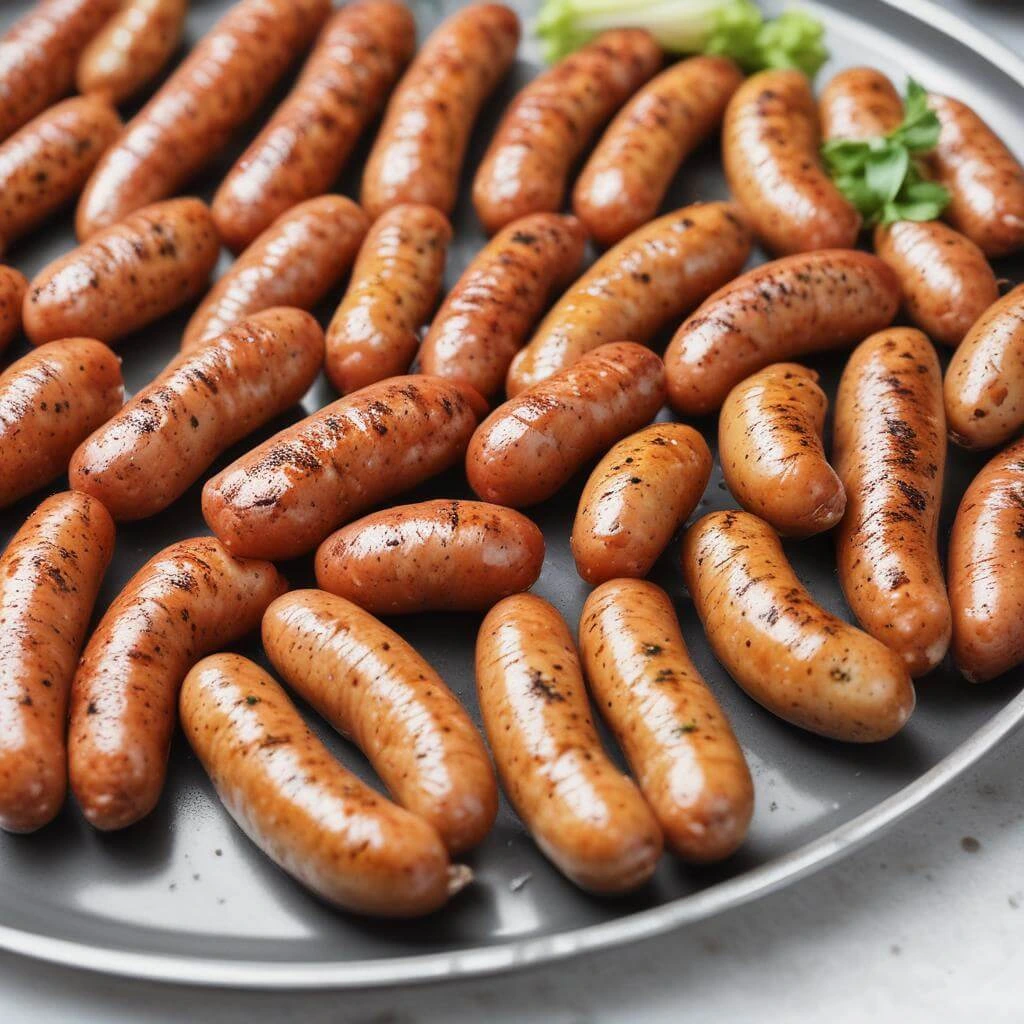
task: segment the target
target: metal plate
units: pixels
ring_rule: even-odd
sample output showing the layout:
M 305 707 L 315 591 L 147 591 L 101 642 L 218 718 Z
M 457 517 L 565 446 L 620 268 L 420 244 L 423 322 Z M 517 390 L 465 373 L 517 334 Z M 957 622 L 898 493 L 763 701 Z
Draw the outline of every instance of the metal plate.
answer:
M 71 803 L 53 824 L 31 837 L 0 836 L 0 947 L 99 971 L 179 982 L 259 987 L 368 986 L 505 970 L 645 937 L 699 919 L 770 891 L 851 851 L 942 787 L 1024 720 L 1020 673 L 982 687 L 969 687 L 946 665 L 918 685 L 919 707 L 903 734 L 884 744 L 858 748 L 818 739 L 776 720 L 747 699 L 714 661 L 684 591 L 674 542 L 652 576 L 674 597 L 693 657 L 725 706 L 756 776 L 757 808 L 747 845 L 724 865 L 696 870 L 665 857 L 652 883 L 628 899 L 597 899 L 579 892 L 544 861 L 506 804 L 490 838 L 469 860 L 478 882 L 443 912 L 413 924 L 358 920 L 324 907 L 278 870 L 233 826 L 180 734 L 174 742 L 168 789 L 154 815 L 133 828 L 108 836 L 90 830 Z M 927 0 L 863 0 L 855 6 L 835 0 L 812 8 L 826 23 L 833 60 L 820 79 L 851 63 L 874 63 L 898 79 L 906 72 L 973 105 L 1006 136 L 1019 139 L 1019 111 L 1024 100 L 1024 62 Z M 102 610 L 149 555 L 172 541 L 207 531 L 199 514 L 199 486 L 163 514 L 119 530 L 117 552 L 99 601 Z M 476 716 L 471 656 L 478 618 L 452 615 L 414 618 L 393 623 L 437 668 Z M 587 589 L 574 572 L 567 534 L 583 477 L 533 513 L 548 537 L 548 557 L 536 591 L 554 602 L 574 627 Z M 499 112 L 538 65 L 536 46 L 527 33 L 515 74 L 491 104 L 474 139 L 447 277 L 452 284 L 483 241 L 467 199 L 469 180 Z M 121 345 L 129 389 L 146 384 L 176 351 L 187 310 Z M 831 541 L 819 538 L 788 546 L 798 572 L 825 607 L 848 616 L 836 581 Z M 726 194 L 713 145 L 688 162 L 665 208 Z M 74 244 L 69 215 L 13 248 L 6 259 L 30 275 Z M 942 532 L 946 538 L 960 494 L 983 460 L 954 450 L 949 464 Z M 193 0 L 187 38 L 195 40 L 228 5 L 227 0 Z M 461 4 L 455 0 L 422 0 L 414 5 L 421 35 Z M 344 763 L 370 779 L 359 754 L 310 715 L 312 725 Z M 408 498 L 469 495 L 461 474 L 451 474 Z M 0 514 L 0 540 L 6 543 L 42 494 Z M 732 505 L 717 467 L 698 513 Z M 241 147 L 221 157 L 196 190 L 208 198 Z M 843 357 L 813 360 L 833 394 Z M 215 469 L 302 414 L 297 410 L 220 460 Z M 309 558 L 284 566 L 296 587 L 312 583 Z M 7 0 L 0 15 L 0 30 L 30 6 L 27 0 Z M 308 412 L 334 397 L 321 380 L 302 403 Z M 1024 262 L 1000 265 L 1007 278 L 1024 278 Z M 527 21 L 537 6 L 530 0 L 514 2 Z M 340 191 L 355 195 L 354 173 L 340 182 Z M 326 319 L 340 296 L 335 293 L 319 311 Z M 713 443 L 714 423 L 705 422 L 707 437 Z M 256 646 L 238 648 L 258 658 Z

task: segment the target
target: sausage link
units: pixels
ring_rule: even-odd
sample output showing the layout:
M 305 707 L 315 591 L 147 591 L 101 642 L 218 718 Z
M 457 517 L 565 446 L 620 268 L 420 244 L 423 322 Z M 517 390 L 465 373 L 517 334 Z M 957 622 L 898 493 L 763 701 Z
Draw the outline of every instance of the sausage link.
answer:
M 473 501 L 434 500 L 392 508 L 366 516 L 334 533 L 318 548 L 315 566 L 318 587 L 343 597 L 374 614 L 389 615 L 433 611 L 484 611 L 506 596 L 528 590 L 539 577 L 545 553 L 544 535 L 531 520 L 509 508 Z
M 616 443 L 598 463 L 582 492 L 571 535 L 571 548 L 579 575 L 592 585 L 620 577 L 645 577 L 672 538 L 696 507 L 710 479 L 713 458 L 703 437 L 689 426 L 675 423 L 656 423 Z
M 323 335 L 318 323 L 307 312 L 291 309 L 273 309 L 240 323 L 198 350 L 180 355 L 148 386 L 141 390 L 112 418 L 80 445 L 70 461 L 69 478 L 72 487 L 100 499 L 117 521 L 131 521 L 155 515 L 181 497 L 223 451 L 297 403 L 313 383 L 323 362 Z
M 507 598 L 490 610 L 480 629 L 476 650 L 476 682 L 484 726 L 506 794 L 543 853 L 577 886 L 595 892 L 624 892 L 639 887 L 653 875 L 664 844 L 658 824 L 636 786 L 605 754 L 592 719 L 577 652 L 565 622 L 551 605 L 536 596 L 523 594 Z
M 103 575 L 109 563 L 114 547 L 114 524 L 102 505 L 84 494 L 64 493 L 48 497 L 30 516 L 14 536 L 0 561 L 0 828 L 15 832 L 32 832 L 54 819 L 64 802 L 67 783 L 65 734 L 68 698 L 75 667 Z
M 437 673 L 407 642 L 371 615 L 345 599 L 314 589 L 285 594 L 268 608 L 262 624 L 263 647 L 283 680 L 344 736 L 350 737 L 372 764 L 396 802 L 432 825 L 452 855 L 479 845 L 494 824 L 498 802 L 497 785 L 485 744 L 458 700 Z
M 873 742 L 888 739 L 901 729 L 914 710 L 914 686 L 901 658 L 883 644 L 817 606 L 789 565 L 777 535 L 767 524 L 746 512 L 726 511 L 709 514 L 697 522 L 684 536 L 682 562 L 685 580 L 715 656 L 750 697 L 786 721 L 820 735 L 848 742 Z
M 690 659 L 673 606 L 665 592 L 647 581 L 624 579 L 605 582 L 587 597 L 579 626 L 580 656 L 594 701 L 613 732 L 670 848 L 687 861 L 705 863 L 724 859 L 742 844 L 753 812 L 754 789 L 746 759 L 718 702 Z
M 0 264 L 0 354 L 4 351 L 22 329 L 22 311 L 24 299 L 28 289 L 28 281 L 18 270 Z
M 835 75 L 823 89 L 818 105 L 822 135 L 826 140 L 843 139 L 863 141 L 887 135 L 900 125 L 904 116 L 904 102 L 888 76 L 873 67 L 852 67 Z

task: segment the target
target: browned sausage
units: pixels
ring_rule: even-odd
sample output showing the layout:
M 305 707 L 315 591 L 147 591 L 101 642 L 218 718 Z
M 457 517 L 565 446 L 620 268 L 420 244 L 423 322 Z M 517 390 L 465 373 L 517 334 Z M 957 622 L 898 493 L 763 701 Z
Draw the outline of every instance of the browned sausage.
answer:
M 28 280 L 17 270 L 7 266 L 0 265 L 0 352 L 4 351 L 21 330 L 23 301 L 28 289 Z
M 818 105 L 822 134 L 825 139 L 843 139 L 863 141 L 887 135 L 901 124 L 904 114 L 903 100 L 888 76 L 873 67 L 852 67 L 840 72 L 833 77 L 822 92 Z

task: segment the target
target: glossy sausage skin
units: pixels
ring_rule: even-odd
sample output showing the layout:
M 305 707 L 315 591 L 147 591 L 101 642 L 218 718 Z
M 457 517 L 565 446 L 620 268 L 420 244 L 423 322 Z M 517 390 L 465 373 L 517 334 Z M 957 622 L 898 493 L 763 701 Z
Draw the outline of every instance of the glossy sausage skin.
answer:
M 92 339 L 74 338 L 56 342 L 31 352 L 10 365 L 0 377 L 0 507 L 4 507 L 46 485 L 66 471 L 71 456 L 80 443 L 120 409 L 125 398 L 119 358 L 105 345 Z
M 281 214 L 298 203 L 329 191 L 340 175 L 361 135 L 380 113 L 389 92 L 415 49 L 415 26 L 408 8 L 397 0 L 356 0 L 336 12 L 326 24 L 293 90 L 228 173 L 213 199 L 212 210 L 222 240 L 235 252 L 245 248 Z
M 539 577 L 545 553 L 544 535 L 532 521 L 511 509 L 476 501 L 434 500 L 387 509 L 357 520 L 330 536 L 318 549 L 315 566 L 318 587 L 341 596 L 375 614 L 388 615 L 435 611 L 485 611 L 503 597 L 528 590 Z
M 215 538 L 203 537 L 175 543 L 159 552 L 141 567 L 110 606 L 86 646 L 72 686 L 69 734 L 70 784 L 87 822 L 101 830 L 122 829 L 146 816 L 155 807 L 163 787 L 179 688 L 190 667 L 207 653 L 230 644 L 257 627 L 267 605 L 288 588 L 284 579 L 269 562 L 234 559 Z
M 708 415 L 720 407 L 731 389 L 746 377 L 772 363 L 849 345 L 889 325 L 897 313 L 901 296 L 899 282 L 892 270 L 880 259 L 870 254 L 851 250 L 831 250 L 795 255 L 764 264 L 741 276 L 716 292 L 681 326 L 666 350 L 665 359 L 670 402 L 681 415 Z
M 148 386 L 140 391 L 111 419 L 81 444 L 70 461 L 69 478 L 72 487 L 100 499 L 117 521 L 139 520 L 160 512 L 184 494 L 222 452 L 299 401 L 315 380 L 323 361 L 323 336 L 320 326 L 308 313 L 293 309 L 273 309 L 242 322 L 198 350 L 180 355 Z
M 663 590 L 646 581 L 625 579 L 608 581 L 589 594 L 578 627 L 581 658 L 593 699 L 622 749 L 640 789 L 654 813 L 671 849 L 687 861 L 705 863 L 724 859 L 743 842 L 753 812 L 754 788 L 745 757 L 720 706 L 690 659 L 671 601 Z
M 317 546 L 335 529 L 375 505 L 444 471 L 459 461 L 486 406 L 481 398 L 467 387 L 435 378 L 413 375 L 381 382 L 333 403 L 278 434 L 239 459 L 205 484 L 201 506 L 208 525 L 234 554 L 278 560 L 295 557 Z
M 404 204 L 390 208 L 372 225 L 359 252 L 346 295 L 332 319 L 327 332 L 326 373 L 334 388 L 344 395 L 386 378 L 407 373 L 419 346 L 419 332 L 435 306 L 442 283 L 447 251 L 453 232 L 446 216 L 430 206 Z
M 718 128 L 728 101 L 743 80 L 743 74 L 732 60 L 718 56 L 699 56 L 676 63 L 645 86 L 619 112 L 595 148 L 573 190 L 573 208 L 591 236 L 602 246 L 610 247 L 655 218 L 672 181 L 687 157 Z
M 577 653 L 568 628 L 555 608 L 538 597 L 524 594 L 506 598 L 489 612 L 480 629 L 476 650 L 476 677 L 478 698 L 485 729 L 505 792 L 542 852 L 575 884 L 594 893 L 622 892 L 637 888 L 651 877 L 662 851 L 663 839 L 657 822 L 636 787 L 606 756 L 594 726 Z
M 513 359 L 505 386 L 510 397 L 566 368 L 598 345 L 627 338 L 647 345 L 661 330 L 681 320 L 711 293 L 736 277 L 750 254 L 751 235 L 735 204 L 716 202 L 685 207 L 648 224 L 607 252 L 565 293 L 542 322 L 528 345 Z
M 890 79 L 879 70 L 869 67 L 853 67 L 840 72 L 831 79 L 822 92 L 818 105 L 823 139 L 845 139 L 862 141 L 887 135 L 899 126 L 904 116 L 903 101 Z
M 11 267 L 0 265 L 0 352 L 4 351 L 10 343 L 20 332 L 22 325 L 22 310 L 25 295 L 28 289 L 28 281 L 19 271 Z
M 597 464 L 582 493 L 571 533 L 571 547 L 579 575 L 592 585 L 620 577 L 645 577 L 673 537 L 693 511 L 707 487 L 712 465 L 712 457 L 704 438 L 689 426 L 675 423 L 655 423 L 618 442 Z
M 723 130 L 723 159 L 728 186 L 748 216 L 757 237 L 778 256 L 823 249 L 853 248 L 861 228 L 861 216 L 833 183 L 818 158 L 820 139 L 817 110 L 808 78 L 798 70 L 769 70 L 753 75 L 734 93 L 726 112 Z
M 0 559 L 0 810 L 0 828 L 15 832 L 31 832 L 52 821 L 64 803 L 67 781 L 65 736 L 68 699 L 75 667 L 101 581 L 114 548 L 114 524 L 100 502 L 81 494 L 65 493 L 48 497 L 25 521 Z
M 451 855 L 477 846 L 491 830 L 497 811 L 499 792 L 485 744 L 462 706 L 438 674 L 407 642 L 371 615 L 345 599 L 315 589 L 288 593 L 269 606 L 262 623 L 263 648 L 286 683 L 342 734 L 352 739 L 371 763 L 396 801 L 436 829 Z
M 32 281 L 24 305 L 24 330 L 35 345 L 75 335 L 88 335 L 111 344 L 176 309 L 202 292 L 219 255 L 219 243 L 208 208 L 196 198 L 168 200 L 137 211 L 45 267 Z
M 682 566 L 687 585 L 715 656 L 747 694 L 781 719 L 820 735 L 849 742 L 872 742 L 888 739 L 902 728 L 915 707 L 914 687 L 901 658 L 874 638 L 845 623 L 815 604 L 787 561 L 777 534 L 765 522 L 746 512 L 728 511 L 709 514 L 692 526 L 683 539 Z
M 284 306 L 311 309 L 350 269 L 369 225 L 368 218 L 356 204 L 342 196 L 328 195 L 309 200 L 285 212 L 240 255 L 216 283 L 190 318 L 182 339 L 182 349 L 188 351 L 216 338 L 239 321 L 271 307 Z
M 618 440 L 651 421 L 665 400 L 663 363 L 650 349 L 628 342 L 618 342 L 600 346 L 567 369 L 501 405 L 477 428 L 467 451 L 466 466 L 470 486 L 483 500 L 519 508 L 540 503 L 556 493 L 576 472 Z
M 511 67 L 519 39 L 519 19 L 512 10 L 500 4 L 475 3 L 453 14 L 428 38 L 394 92 L 364 170 L 360 203 L 374 219 L 392 206 L 404 203 L 419 203 L 433 206 L 450 217 L 458 195 L 459 179 L 471 130 L 484 103 Z
M 726 485 L 742 507 L 763 519 L 784 536 L 805 537 L 830 529 L 841 519 L 847 503 L 843 485 L 825 457 L 822 436 L 828 400 L 818 383 L 818 373 L 796 364 L 780 363 L 768 367 L 738 383 L 724 400 L 719 419 L 719 453 Z
M 316 33 L 330 11 L 330 0 L 240 0 L 220 19 L 130 123 L 119 141 L 105 154 L 86 187 L 76 213 L 76 232 L 82 241 L 146 205 L 176 194 L 224 147 L 238 127 L 252 115 L 274 85 Z
M 864 628 L 902 657 L 912 677 L 922 676 L 937 666 L 948 649 L 951 629 L 949 604 L 936 544 L 946 452 L 941 373 L 936 352 L 925 335 L 914 329 L 894 328 L 866 339 L 852 355 L 844 371 L 836 400 L 833 458 L 847 495 L 847 511 L 837 531 L 837 562 L 840 581 L 849 606 Z
M 473 182 L 473 203 L 486 233 L 492 234 L 525 215 L 543 212 L 558 212 L 563 206 L 570 172 L 593 138 L 620 106 L 662 67 L 662 50 L 650 34 L 640 29 L 618 29 L 605 32 L 530 81 L 512 101 L 495 133 Z
M 327 902 L 345 910 L 382 917 L 414 917 L 437 909 L 472 878 L 467 868 L 452 868 L 439 836 L 425 821 L 387 801 L 337 762 L 307 726 L 281 687 L 257 665 L 237 655 L 219 654 L 202 660 L 186 677 L 179 702 L 183 730 L 230 815 L 250 839 L 282 869 Z

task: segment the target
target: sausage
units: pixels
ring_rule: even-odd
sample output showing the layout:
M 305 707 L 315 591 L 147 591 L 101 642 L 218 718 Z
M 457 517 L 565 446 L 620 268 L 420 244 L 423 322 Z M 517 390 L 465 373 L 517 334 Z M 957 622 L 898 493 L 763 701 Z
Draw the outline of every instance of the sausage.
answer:
M 723 859 L 736 850 L 745 837 L 753 810 L 754 788 L 745 757 L 720 706 L 690 658 L 671 602 L 665 592 L 647 581 L 624 579 L 605 582 L 588 596 L 578 628 L 581 658 L 594 701 L 613 733 L 672 850 L 687 861 L 705 863 Z
M 950 192 L 951 201 L 945 215 L 952 226 L 973 241 L 989 257 L 1006 256 L 1024 247 L 1024 168 L 1002 141 L 972 109 L 959 101 L 932 93 L 928 98 L 929 105 L 939 118 L 941 129 L 938 144 L 928 158 L 935 176 Z
M 0 146 L 0 251 L 77 195 L 103 153 L 119 134 L 122 126 L 116 111 L 104 100 L 92 97 L 77 97 L 61 102 L 39 115 Z
M 868 338 L 855 350 L 843 372 L 836 401 L 833 458 L 847 495 L 847 510 L 837 532 L 837 562 L 840 582 L 851 610 L 865 630 L 899 654 L 914 678 L 933 670 L 944 657 L 950 642 L 950 609 L 936 544 L 946 452 L 941 373 L 937 354 L 925 335 L 914 329 L 894 328 Z
M 851 67 L 840 72 L 831 79 L 822 92 L 818 105 L 822 136 L 827 140 L 842 139 L 862 141 L 885 136 L 900 126 L 904 116 L 903 100 L 887 75 L 872 67 Z
M 733 510 L 712 513 L 699 520 L 683 537 L 682 566 L 685 580 L 715 656 L 750 697 L 784 720 L 820 735 L 848 742 L 875 742 L 890 738 L 904 726 L 915 706 L 914 686 L 901 658 L 879 641 L 842 621 L 815 604 L 786 559 L 778 536 L 767 524 L 748 513 Z
M 662 362 L 652 351 L 628 341 L 601 345 L 573 365 L 497 408 L 476 430 L 469 445 L 465 464 L 471 488 L 484 500 L 517 508 L 537 504 L 554 495 L 585 464 L 607 450 L 613 443 L 651 421 L 666 398 Z
M 116 15 L 110 19 L 91 41 L 78 60 L 76 71 L 77 88 L 82 95 L 101 94 L 116 104 L 133 96 L 154 79 L 168 63 L 181 41 L 188 7 L 188 0 L 127 0 Z
M 768 367 L 738 383 L 724 400 L 719 419 L 719 453 L 726 485 L 742 507 L 763 519 L 783 536 L 806 537 L 832 528 L 841 520 L 846 506 L 846 495 L 841 481 L 826 459 L 822 438 L 828 399 L 818 384 L 818 373 L 797 364 L 779 363 Z
M 572 528 L 571 548 L 580 577 L 593 585 L 620 577 L 645 577 L 697 505 L 710 479 L 712 457 L 704 438 L 689 426 L 675 423 L 656 423 L 618 442 L 599 462 L 584 487 Z
M 476 423 L 486 407 L 482 399 L 467 387 L 438 379 L 413 375 L 383 381 L 333 403 L 269 439 L 209 480 L 203 489 L 202 508 L 207 523 L 233 554 L 281 560 L 299 555 L 318 545 L 335 529 L 369 509 L 451 467 L 462 458 Z
M 532 521 L 511 509 L 475 501 L 433 500 L 388 509 L 357 520 L 331 535 L 317 550 L 315 566 L 318 587 L 346 598 L 373 614 L 389 615 L 431 611 L 484 612 L 501 598 L 530 589 L 540 575 L 545 552 L 544 536 Z
M 677 62 L 641 89 L 619 112 L 595 148 L 578 179 L 573 192 L 573 208 L 591 236 L 602 246 L 610 247 L 655 218 L 670 185 L 686 158 L 719 127 L 728 101 L 743 80 L 743 74 L 730 58 L 704 55 Z
M 108 150 L 89 180 L 76 211 L 76 232 L 82 241 L 120 221 L 137 209 L 176 194 L 226 145 L 238 127 L 250 118 L 279 79 L 314 36 L 330 11 L 330 0 L 238 0 L 210 30 L 137 115 L 130 120 L 120 140 Z
M 620 772 L 603 750 L 591 716 L 577 651 L 565 622 L 552 606 L 537 596 L 523 594 L 506 598 L 489 612 L 481 626 L 476 647 L 476 683 L 483 723 L 505 792 L 542 852 L 577 886 L 598 893 L 624 892 L 642 886 L 655 870 L 664 842 L 658 825 L 632 780 Z
M 468 266 L 436 314 L 420 349 L 419 360 L 422 372 L 467 383 L 484 396 L 492 396 L 503 386 L 509 365 L 553 297 L 569 285 L 578 274 L 583 261 L 586 236 L 578 219 L 542 212 L 519 219 L 498 233 Z
M 325 195 L 308 201 L 286 211 L 238 257 L 205 297 L 188 322 L 181 343 L 182 350 L 188 351 L 218 337 L 229 328 L 247 317 L 276 306 L 287 306 L 310 309 L 349 272 L 369 224 L 368 218 L 354 202 L 341 196 Z
M 0 352 L 4 351 L 21 330 L 22 324 L 22 308 L 25 295 L 28 289 L 28 280 L 17 270 L 7 266 L 0 265 Z
M 273 309 L 241 322 L 199 350 L 180 355 L 149 385 L 141 390 L 112 418 L 81 444 L 70 461 L 69 478 L 72 487 L 100 499 L 117 521 L 141 520 L 162 511 L 183 495 L 222 452 L 299 401 L 315 380 L 323 361 L 323 336 L 320 326 L 308 313 L 293 309 Z
M 607 252 L 565 293 L 542 322 L 530 342 L 512 361 L 505 386 L 510 397 L 570 366 L 590 350 L 603 343 L 626 338 L 645 344 L 653 341 L 661 330 L 678 322 L 709 295 L 739 274 L 749 255 L 752 237 L 735 204 L 719 202 L 687 206 L 648 224 Z
M 719 409 L 731 389 L 749 375 L 771 364 L 822 351 L 844 347 L 888 326 L 897 313 L 901 295 L 899 282 L 892 270 L 875 255 L 851 250 L 828 250 L 791 256 L 764 264 L 740 276 L 709 297 L 679 329 L 666 350 L 665 361 L 670 402 L 681 415 L 704 415 Z
M 438 674 L 409 644 L 377 619 L 345 599 L 316 590 L 294 591 L 276 600 L 265 613 L 262 626 L 263 645 L 271 661 L 286 683 L 342 734 L 351 738 L 371 763 L 398 804 L 430 823 L 452 855 L 480 844 L 493 826 L 498 804 L 497 782 L 484 743 L 462 706 Z
M 390 207 L 403 203 L 423 203 L 451 216 L 458 195 L 459 181 L 471 130 L 484 103 L 511 68 L 521 32 L 517 15 L 504 4 L 474 3 L 454 13 L 429 36 L 393 94 L 364 170 L 360 203 L 374 219 Z
M 225 177 L 214 198 L 211 208 L 222 240 L 234 251 L 241 251 L 291 206 L 329 191 L 347 163 L 359 139 L 381 112 L 388 94 L 415 50 L 415 23 L 407 7 L 396 0 L 354 0 L 332 15 L 319 35 L 317 43 L 292 91 Z
M 430 206 L 403 204 L 387 210 L 372 226 L 359 252 L 346 295 L 334 315 L 327 331 L 326 373 L 333 386 L 344 395 L 386 378 L 407 373 L 419 346 L 419 331 L 433 310 L 442 285 L 447 249 L 454 233 L 445 215 Z
M 65 733 L 68 698 L 75 666 L 104 572 L 109 564 L 114 544 L 114 524 L 102 505 L 84 494 L 64 493 L 48 497 L 28 518 L 15 535 L 0 560 L 0 719 L 0 828 L 14 832 L 32 832 L 55 818 L 65 800 L 67 775 Z
M 65 472 L 73 452 L 84 439 L 119 410 L 125 397 L 119 359 L 106 345 L 92 339 L 74 338 L 55 342 L 29 353 L 9 366 L 0 378 L 0 507 L 7 506 L 42 487 Z
M 959 445 L 971 449 L 990 448 L 1009 441 L 1024 424 L 1024 285 L 1019 285 L 991 306 L 977 321 L 953 355 L 946 372 L 944 387 L 945 409 L 951 438 Z
M 32 280 L 23 308 L 24 329 L 31 342 L 37 345 L 73 335 L 87 335 L 111 344 L 185 304 L 203 291 L 219 255 L 219 243 L 208 208 L 196 198 L 167 200 L 139 210 L 48 265 Z
M 542 212 L 557 212 L 562 208 L 571 171 L 596 134 L 631 95 L 661 69 L 663 58 L 661 47 L 644 29 L 607 30 L 528 83 L 508 107 L 477 170 L 472 191 L 474 207 L 487 234 L 492 234 L 525 215 Z
M 190 667 L 204 655 L 232 643 L 257 627 L 267 605 L 288 588 L 284 579 L 269 562 L 234 559 L 216 539 L 204 537 L 177 542 L 157 553 L 134 575 L 108 609 L 87 644 L 72 685 L 68 741 L 71 788 L 88 823 L 103 831 L 124 828 L 145 817 L 155 807 L 163 787 L 179 687 Z
M 818 156 L 820 140 L 817 111 L 809 80 L 800 70 L 767 70 L 751 76 L 734 94 L 725 113 L 722 145 L 725 174 L 730 191 L 744 209 L 758 238 L 776 255 L 782 256 L 822 249 L 846 249 L 855 247 L 861 226 L 861 215 L 832 182 Z

